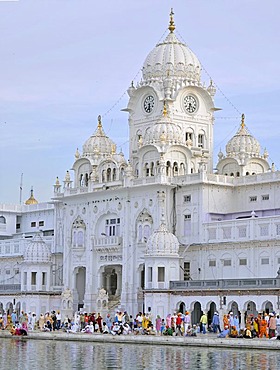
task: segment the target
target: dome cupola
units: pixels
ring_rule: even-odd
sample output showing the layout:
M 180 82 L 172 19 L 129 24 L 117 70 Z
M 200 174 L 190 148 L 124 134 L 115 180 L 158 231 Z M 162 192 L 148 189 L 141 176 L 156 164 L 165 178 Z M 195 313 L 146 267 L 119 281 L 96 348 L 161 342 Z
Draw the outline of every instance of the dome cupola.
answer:
M 29 199 L 26 200 L 25 204 L 28 205 L 38 204 L 38 201 L 34 198 L 33 189 L 34 188 L 31 188 L 30 195 Z
M 115 154 L 116 150 L 116 144 L 107 136 L 106 135 L 103 129 L 101 120 L 101 116 L 99 114 L 98 119 L 98 125 L 96 130 L 94 134 L 84 143 L 83 148 L 83 156 L 85 157 L 90 156 L 94 154 Z
M 147 245 L 146 254 L 155 256 L 158 255 L 174 255 L 174 256 L 178 255 L 179 249 L 179 243 L 177 237 L 173 234 L 167 230 L 165 223 L 161 223 L 160 227 L 155 231 L 153 233 L 149 238 L 147 242 Z
M 184 78 L 196 83 L 200 83 L 201 71 L 201 65 L 195 54 L 183 43 L 179 41 L 174 33 L 175 27 L 173 17 L 174 13 L 171 9 L 169 29 L 170 32 L 163 42 L 158 43 L 154 49 L 149 53 L 144 63 L 142 71 L 144 81 L 154 78 L 157 79 L 163 79 L 169 76 L 173 78 Z
M 164 104 L 163 115 L 158 121 L 155 125 L 148 129 L 144 137 L 143 143 L 144 145 L 153 144 L 183 144 L 183 138 L 181 128 L 176 124 L 172 122 L 168 116 L 167 111 L 166 104 Z
M 24 261 L 30 263 L 50 263 L 51 261 L 51 253 L 50 249 L 46 243 L 43 240 L 39 234 L 33 237 L 33 238 L 27 246 L 24 253 Z
M 245 125 L 245 116 L 243 113 L 240 127 L 238 131 L 229 141 L 226 146 L 226 153 L 228 157 L 237 157 L 240 153 L 244 153 L 247 157 L 260 157 L 260 145 L 257 139 L 254 138 L 248 131 Z

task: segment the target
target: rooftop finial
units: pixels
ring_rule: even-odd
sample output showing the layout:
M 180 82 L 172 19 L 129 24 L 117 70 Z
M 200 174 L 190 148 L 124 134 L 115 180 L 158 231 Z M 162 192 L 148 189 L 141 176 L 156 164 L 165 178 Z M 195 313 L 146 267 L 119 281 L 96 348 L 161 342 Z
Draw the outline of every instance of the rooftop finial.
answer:
M 25 202 L 26 205 L 37 204 L 38 204 L 38 201 L 34 198 L 33 191 L 33 185 L 31 188 L 30 195 L 29 199 Z
M 244 128 L 245 126 L 245 114 L 243 113 L 241 117 L 241 127 Z
M 170 16 L 169 27 L 168 27 L 170 32 L 172 33 L 175 29 L 175 26 L 173 16 L 174 15 L 173 8 L 171 8 Z
M 98 115 L 98 127 L 99 129 L 102 128 L 101 115 Z

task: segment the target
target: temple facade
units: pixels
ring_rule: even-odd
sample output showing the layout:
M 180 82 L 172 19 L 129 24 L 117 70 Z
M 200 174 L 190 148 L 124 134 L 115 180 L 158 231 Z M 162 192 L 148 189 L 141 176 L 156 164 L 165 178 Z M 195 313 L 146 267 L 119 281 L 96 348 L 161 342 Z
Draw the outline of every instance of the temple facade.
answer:
M 129 135 L 129 159 L 116 149 L 116 145 L 103 129 L 102 118 L 98 116 L 95 132 L 85 142 L 81 151 L 76 150 L 71 170 L 67 170 L 63 182 L 56 178 L 53 198 L 46 204 L 34 202 L 33 194 L 25 206 L 0 206 L 0 310 L 21 309 L 40 312 L 53 309 L 97 311 L 100 291 L 107 293 L 107 310 L 125 309 L 133 315 L 140 311 L 147 311 L 164 316 L 175 311 L 191 310 L 193 322 L 198 321 L 202 311 L 207 311 L 210 320 L 215 311 L 239 313 L 242 324 L 248 314 L 263 311 L 269 312 L 280 310 L 280 202 L 279 198 L 280 174 L 269 160 L 269 154 L 250 133 L 244 114 L 240 119 L 240 126 L 216 161 L 213 157 L 215 98 L 216 89 L 212 81 L 202 81 L 201 65 L 195 54 L 177 38 L 173 16 L 171 11 L 168 36 L 148 54 L 143 64 L 141 81 L 128 87 L 129 102 L 124 110 L 128 115 Z M 62 307 L 66 295 L 71 297 L 71 306 Z

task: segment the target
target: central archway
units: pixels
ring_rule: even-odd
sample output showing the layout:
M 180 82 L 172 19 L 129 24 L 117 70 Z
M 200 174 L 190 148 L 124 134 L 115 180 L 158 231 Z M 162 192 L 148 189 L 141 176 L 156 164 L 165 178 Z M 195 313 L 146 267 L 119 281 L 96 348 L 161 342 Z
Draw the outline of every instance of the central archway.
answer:
M 79 267 L 76 274 L 76 288 L 78 296 L 78 310 L 79 310 L 84 307 L 84 297 L 85 293 L 86 277 L 86 268 L 84 267 Z
M 201 303 L 197 301 L 196 303 L 195 301 L 193 312 L 192 310 L 191 316 L 191 320 L 192 324 L 199 324 L 200 320 L 201 317 L 203 313 L 201 307 Z
M 211 302 L 210 307 L 207 313 L 208 325 L 208 326 L 211 325 L 214 314 L 217 311 L 216 304 L 215 302 Z

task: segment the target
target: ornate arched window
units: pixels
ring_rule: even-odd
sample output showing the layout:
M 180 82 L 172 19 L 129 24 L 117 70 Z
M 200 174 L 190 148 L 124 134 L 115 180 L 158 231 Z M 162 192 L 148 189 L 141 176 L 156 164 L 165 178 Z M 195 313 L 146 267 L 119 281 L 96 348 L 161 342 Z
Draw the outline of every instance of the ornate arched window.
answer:
M 171 176 L 171 165 L 170 161 L 167 161 L 166 166 L 166 174 L 167 176 Z
M 88 186 L 89 176 L 87 172 L 85 175 L 85 184 L 83 184 L 87 187 Z
M 151 234 L 152 232 L 153 221 L 152 217 L 145 208 L 139 215 L 136 222 L 137 238 L 138 242 L 146 242 Z
M 108 168 L 107 171 L 107 182 L 111 181 L 111 168 Z
M 145 176 L 148 177 L 150 173 L 149 164 L 147 163 L 146 162 L 144 168 Z
M 4 216 L 0 216 L 0 224 L 6 224 L 6 218 Z
M 151 167 L 150 165 L 151 171 L 151 176 L 154 176 L 154 162 L 151 162 Z
M 185 167 L 184 163 L 180 163 L 179 175 L 185 175 Z
M 77 246 L 79 247 L 83 247 L 84 245 L 84 232 L 80 230 L 77 233 Z
M 112 175 L 112 180 L 115 181 L 116 179 L 116 168 L 113 168 Z
M 176 162 L 174 162 L 173 167 L 173 176 L 178 176 L 178 163 Z
M 85 236 L 86 226 L 84 222 L 81 218 L 82 217 L 78 216 L 72 225 L 72 247 L 77 248 L 84 248 L 85 246 Z

